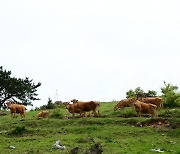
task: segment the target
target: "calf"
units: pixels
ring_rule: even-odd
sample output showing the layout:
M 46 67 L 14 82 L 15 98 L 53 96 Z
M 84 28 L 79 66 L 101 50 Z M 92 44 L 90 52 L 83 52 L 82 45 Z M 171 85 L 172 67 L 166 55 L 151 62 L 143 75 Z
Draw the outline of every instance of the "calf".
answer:
M 21 118 L 25 118 L 25 114 L 26 108 L 24 105 L 15 104 L 11 102 L 7 102 L 6 104 L 8 108 L 9 108 L 11 112 L 11 116 L 15 118 L 16 113 L 19 113 L 21 116 Z
M 41 111 L 43 112 L 39 112 L 37 116 L 39 117 L 37 118 L 45 118 L 49 117 L 49 111 Z
M 157 106 L 153 104 L 148 103 L 148 104 L 137 100 L 136 102 L 135 100 L 134 106 L 137 113 L 140 118 L 142 114 L 150 114 L 153 116 L 151 117 L 156 117 L 157 115 L 156 114 L 156 110 Z

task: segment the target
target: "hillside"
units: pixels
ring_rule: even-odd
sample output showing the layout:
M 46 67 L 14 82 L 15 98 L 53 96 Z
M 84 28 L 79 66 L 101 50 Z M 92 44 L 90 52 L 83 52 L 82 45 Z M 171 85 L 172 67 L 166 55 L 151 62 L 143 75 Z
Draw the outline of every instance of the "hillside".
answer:
M 100 118 L 88 117 L 80 118 L 78 114 L 74 120 L 64 107 L 60 107 L 50 111 L 50 119 L 38 119 L 37 116 L 38 111 L 32 111 L 26 112 L 26 120 L 21 121 L 19 116 L 13 120 L 8 111 L 6 115 L 0 117 L 1 122 L 0 125 L 0 153 L 11 153 L 15 154 L 26 153 L 44 154 L 53 153 L 57 153 L 68 154 L 73 148 L 78 147 L 79 149 L 79 153 L 86 153 L 90 147 L 96 144 L 100 145 L 100 148 L 103 152 L 103 154 L 114 154 L 125 153 L 129 154 L 136 153 L 152 153 L 151 150 L 159 148 L 166 153 L 180 153 L 180 124 L 179 115 L 180 117 L 179 109 L 163 110 L 159 111 L 159 118 L 153 119 L 149 117 L 145 117 L 141 118 L 137 117 L 135 112 L 131 107 L 123 110 L 113 111 L 113 108 L 116 103 L 113 102 L 109 103 L 101 103 L 100 112 Z M 58 140 L 60 140 L 62 145 L 67 148 L 63 150 L 60 150 L 53 145 Z M 70 115 L 70 119 L 62 119 L 66 115 Z M 14 146 L 15 148 L 10 148 L 10 146 Z

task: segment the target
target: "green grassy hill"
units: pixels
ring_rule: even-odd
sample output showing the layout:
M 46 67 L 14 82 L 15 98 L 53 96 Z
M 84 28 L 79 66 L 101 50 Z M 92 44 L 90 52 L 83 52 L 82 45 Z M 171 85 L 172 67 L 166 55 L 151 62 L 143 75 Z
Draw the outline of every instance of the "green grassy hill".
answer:
M 179 109 L 168 109 L 159 111 L 159 118 L 153 119 L 149 117 L 140 118 L 135 116 L 136 114 L 133 108 L 128 108 L 123 110 L 113 111 L 116 102 L 109 103 L 100 103 L 100 118 L 88 117 L 80 118 L 78 114 L 74 120 L 63 106 L 50 111 L 50 119 L 38 119 L 37 116 L 38 111 L 32 111 L 26 112 L 26 121 L 21 121 L 19 115 L 16 119 L 11 118 L 10 113 L 4 116 L 0 116 L 0 153 L 4 154 L 8 153 L 19 154 L 24 153 L 28 154 L 32 153 L 39 154 L 57 153 L 68 154 L 74 147 L 79 147 L 79 154 L 86 153 L 91 146 L 97 143 L 101 145 L 104 154 L 116 154 L 125 153 L 129 154 L 152 153 L 150 150 L 159 148 L 166 153 L 180 153 L 180 118 L 179 120 L 180 113 Z M 58 140 L 60 140 L 62 145 L 66 146 L 67 149 L 61 150 L 52 145 Z M 68 119 L 62 119 L 66 115 L 71 117 Z M 11 150 L 10 146 L 14 146 L 15 148 Z

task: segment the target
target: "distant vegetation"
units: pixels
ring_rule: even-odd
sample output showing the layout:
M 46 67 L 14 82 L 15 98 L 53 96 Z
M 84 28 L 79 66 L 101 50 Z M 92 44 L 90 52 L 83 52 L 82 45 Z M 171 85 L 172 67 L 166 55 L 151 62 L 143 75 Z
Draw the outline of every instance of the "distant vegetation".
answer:
M 159 97 L 162 97 L 164 101 L 164 107 L 167 108 L 180 107 L 180 92 L 178 92 L 178 86 L 175 86 L 169 83 L 167 84 L 164 80 L 164 86 L 162 87 L 161 88 L 162 95 Z M 157 92 L 153 90 L 148 90 L 148 92 L 144 92 L 144 90 L 143 90 L 139 87 L 138 87 L 134 90 L 130 89 L 127 93 L 126 91 L 126 98 L 130 98 L 137 97 L 135 98 L 142 97 L 155 97 L 157 96 Z
M 6 100 L 10 100 L 18 103 L 22 103 L 25 105 L 32 105 L 32 101 L 36 100 L 40 100 L 37 98 L 38 94 L 36 93 L 39 86 L 41 86 L 40 82 L 36 84 L 31 80 L 27 77 L 24 79 L 13 77 L 11 75 L 11 71 L 4 70 L 2 66 L 0 66 L 0 81 L 1 79 L 0 86 L 0 109 L 3 108 L 7 108 L 4 104 Z M 178 92 L 178 86 L 173 85 L 164 81 L 164 85 L 161 88 L 162 95 L 161 96 L 164 100 L 164 107 L 167 108 L 180 107 L 180 92 Z M 138 87 L 134 90 L 130 89 L 126 94 L 126 98 L 139 97 L 153 97 L 157 96 L 157 92 L 153 90 L 149 90 L 146 92 L 139 87 Z M 47 105 L 44 105 L 40 107 L 36 108 L 36 110 L 41 109 L 53 109 L 62 104 L 62 101 L 59 101 L 53 102 L 49 97 Z

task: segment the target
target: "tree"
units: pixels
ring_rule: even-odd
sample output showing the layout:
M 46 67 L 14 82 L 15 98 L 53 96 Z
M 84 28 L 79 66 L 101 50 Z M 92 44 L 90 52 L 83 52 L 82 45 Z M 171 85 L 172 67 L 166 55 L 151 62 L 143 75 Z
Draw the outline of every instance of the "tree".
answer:
M 137 98 L 142 97 L 146 97 L 144 90 L 143 90 L 139 87 L 138 86 L 135 90 L 135 94 Z
M 135 97 L 136 98 L 141 97 L 145 97 L 145 94 L 143 90 L 139 87 L 137 87 L 134 91 L 131 89 L 127 92 L 126 93 L 127 97 L 126 95 L 126 98 L 131 98 Z
M 53 109 L 55 107 L 53 101 L 52 103 L 52 99 L 50 98 L 48 98 L 48 103 L 46 109 Z
M 126 93 L 126 98 L 132 98 L 136 97 L 136 96 L 135 92 L 131 89 L 127 92 Z
M 168 83 L 168 85 L 164 80 L 164 87 L 161 88 L 161 91 L 163 95 L 162 96 L 164 100 L 164 106 L 167 107 L 171 107 L 169 108 L 173 107 L 177 107 L 180 106 L 180 93 L 177 92 L 178 88 L 178 87 Z
M 143 92 L 145 91 L 143 90 L 139 87 L 135 88 L 134 92 L 131 88 L 127 93 L 126 91 L 126 98 L 131 98 L 135 97 L 133 98 L 146 97 L 155 97 L 157 94 L 157 92 L 153 90 L 148 90 L 148 92 L 147 93 Z
M 157 92 L 153 90 L 149 90 L 147 91 L 149 92 L 145 93 L 146 97 L 156 97 L 157 96 Z
M 27 77 L 24 79 L 13 77 L 11 77 L 11 71 L 3 70 L 3 68 L 4 67 L 0 66 L 0 110 L 4 105 L 5 101 L 9 100 L 12 101 L 17 102 L 22 101 L 24 105 L 32 105 L 32 101 L 36 100 L 40 100 L 41 99 L 37 98 L 38 94 L 36 92 L 38 87 L 42 85 L 41 84 L 39 81 L 37 84 L 34 83 L 32 79 L 31 80 Z

